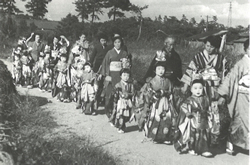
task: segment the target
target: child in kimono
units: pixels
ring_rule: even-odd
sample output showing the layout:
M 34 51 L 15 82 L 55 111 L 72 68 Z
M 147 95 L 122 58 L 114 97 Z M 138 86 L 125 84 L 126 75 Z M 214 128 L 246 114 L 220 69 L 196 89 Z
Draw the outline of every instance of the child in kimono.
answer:
M 179 138 L 175 144 L 175 148 L 178 152 L 182 152 L 186 146 L 188 151 L 190 155 L 195 155 L 199 154 L 205 157 L 211 157 L 212 153 L 209 150 L 209 128 L 210 130 L 209 123 L 209 117 L 211 113 L 209 109 L 209 100 L 207 96 L 203 95 L 204 83 L 202 79 L 194 79 L 191 85 L 191 91 L 192 95 L 185 100 L 180 109 L 180 113 L 178 119 L 178 128 L 181 134 L 180 138 Z
M 173 137 L 172 137 L 175 125 L 177 114 L 176 110 L 174 109 L 172 99 L 172 95 L 173 87 L 171 81 L 167 78 L 164 77 L 165 71 L 165 66 L 163 62 L 157 62 L 155 65 L 155 73 L 156 73 L 155 77 L 150 80 L 149 81 L 146 85 L 145 92 L 146 105 L 145 109 L 149 110 L 149 114 L 145 128 L 144 126 L 145 133 L 147 137 L 152 139 L 154 143 L 159 143 L 172 144 Z
M 44 90 L 46 91 L 51 92 L 52 88 L 53 71 L 53 70 L 55 66 L 55 65 L 52 60 L 50 48 L 51 47 L 45 46 L 45 50 L 44 51 L 45 55 L 44 60 L 45 70 L 43 74 L 42 84 L 43 92 Z
M 45 71 L 44 55 L 44 54 L 42 51 L 39 56 L 38 60 L 33 68 L 33 83 L 36 84 L 38 83 L 39 89 L 41 91 L 42 91 L 43 81 L 43 74 Z
M 56 87 L 57 87 L 59 92 L 57 96 L 57 100 L 65 103 L 69 102 L 68 95 L 68 91 L 67 86 L 68 88 L 67 79 L 67 73 L 68 69 L 67 60 L 66 54 L 62 54 L 60 57 L 60 61 L 58 61 L 58 62 L 54 69 L 55 72 L 58 72 L 56 80 Z
M 115 85 L 114 94 L 114 107 L 113 112 L 110 118 L 111 123 L 114 120 L 115 125 L 118 129 L 118 133 L 124 133 L 126 126 L 126 122 L 128 122 L 131 116 L 132 112 L 131 113 L 132 107 L 132 98 L 134 94 L 134 87 L 132 83 L 130 81 L 129 83 L 130 75 L 130 70 L 126 68 L 125 68 L 121 70 L 120 74 L 121 80 Z
M 79 60 L 76 65 L 76 70 L 75 75 L 71 78 L 72 82 L 71 85 L 72 83 L 72 89 L 71 94 L 72 98 L 71 99 L 76 101 L 77 102 L 76 109 L 80 109 L 81 107 L 81 87 L 82 79 L 84 71 L 84 63 Z
M 33 87 L 31 79 L 32 72 L 30 67 L 31 65 L 31 59 L 32 59 L 28 52 L 26 51 L 24 51 L 22 57 L 21 55 L 22 69 L 22 73 L 25 87 L 26 86 L 28 87 L 26 88 L 31 88 Z
M 13 54 L 14 58 L 13 65 L 12 76 L 16 85 L 17 85 L 21 84 L 22 70 L 22 63 L 20 59 L 20 52 L 18 51 L 14 51 Z
M 96 115 L 97 105 L 96 96 L 98 88 L 98 87 L 96 79 L 96 74 L 92 69 L 92 67 L 90 63 L 88 61 L 84 66 L 84 70 L 83 75 L 81 79 L 81 96 L 82 112 L 83 112 L 87 115 L 93 114 L 91 115 Z

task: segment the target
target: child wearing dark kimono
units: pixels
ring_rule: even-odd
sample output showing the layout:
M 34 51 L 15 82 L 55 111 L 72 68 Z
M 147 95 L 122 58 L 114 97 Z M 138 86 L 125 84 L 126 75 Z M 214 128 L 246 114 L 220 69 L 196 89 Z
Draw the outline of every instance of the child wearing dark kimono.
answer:
M 59 92 L 57 96 L 57 100 L 65 103 L 69 102 L 68 95 L 68 91 L 67 76 L 68 66 L 66 61 L 67 59 L 66 54 L 62 54 L 59 61 L 58 62 L 54 69 L 55 72 L 58 72 L 56 80 L 56 86 L 59 90 Z
M 108 51 L 102 63 L 100 74 L 105 77 L 103 93 L 102 92 L 102 96 L 105 96 L 105 105 L 106 115 L 107 115 L 109 119 L 112 113 L 112 109 L 113 109 L 110 103 L 112 103 L 112 101 L 110 101 L 111 96 L 111 92 L 114 87 L 120 80 L 120 72 L 123 67 L 122 63 L 123 59 L 122 61 L 123 58 L 128 58 L 128 53 L 122 49 L 121 50 L 122 42 L 122 38 L 118 36 L 119 37 L 114 37 L 113 40 L 114 48 Z M 130 67 L 128 64 L 127 67 L 128 65 L 130 69 Z
M 149 112 L 147 122 L 144 128 L 146 136 L 151 139 L 156 143 L 159 143 L 172 144 L 173 137 L 172 137 L 176 119 L 177 115 L 177 113 L 173 106 L 172 98 L 172 94 L 173 88 L 171 81 L 167 78 L 164 77 L 165 71 L 165 67 L 163 62 L 157 62 L 155 66 L 155 70 L 156 76 L 149 81 L 146 85 L 145 91 L 145 97 L 147 106 L 145 108 L 150 111 Z
M 208 97 L 203 95 L 204 85 L 203 80 L 199 79 L 194 79 L 191 85 L 191 91 L 192 95 L 186 99 L 180 108 L 180 113 L 178 119 L 178 128 L 181 134 L 180 137 L 175 144 L 175 148 L 178 152 L 182 152 L 186 146 L 188 150 L 189 154 L 194 155 L 200 154 L 205 157 L 211 157 L 212 153 L 209 150 L 209 128 L 210 130 L 209 123 L 209 117 L 211 113 L 210 110 Z
M 130 70 L 126 68 L 124 69 L 122 69 L 120 74 L 121 80 L 121 81 L 116 84 L 114 90 L 114 107 L 113 112 L 110 118 L 110 122 L 114 120 L 115 125 L 118 129 L 118 133 L 124 133 L 126 127 L 125 123 L 128 122 L 131 116 L 132 112 L 131 113 L 132 107 L 132 98 L 134 94 L 134 87 L 132 83 L 130 81 L 129 83 L 130 75 Z

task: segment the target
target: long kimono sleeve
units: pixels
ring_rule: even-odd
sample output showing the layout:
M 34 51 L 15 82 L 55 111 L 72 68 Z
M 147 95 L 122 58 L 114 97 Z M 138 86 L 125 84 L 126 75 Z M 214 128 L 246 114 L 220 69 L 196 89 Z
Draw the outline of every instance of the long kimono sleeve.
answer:
M 155 73 L 154 72 L 154 67 L 156 63 L 156 59 L 155 61 L 156 56 L 156 54 L 151 62 L 149 67 L 144 77 L 144 81 L 148 80 L 146 79 L 150 77 L 152 77 L 150 78 L 154 77 Z
M 238 94 L 238 84 L 239 80 L 242 76 L 243 73 L 241 67 L 245 67 L 244 66 L 240 66 L 241 63 L 237 63 L 231 70 L 227 75 L 222 82 L 222 84 L 218 87 L 217 92 L 222 96 L 226 96 L 229 110 L 229 112 L 231 116 L 233 115 L 233 111 L 235 108 L 237 100 Z
M 181 83 L 182 82 L 190 86 L 191 84 L 192 79 L 193 75 L 193 73 L 196 69 L 197 71 L 197 68 L 194 61 L 192 60 L 189 65 L 181 79 Z
M 110 50 L 105 57 L 102 63 L 101 68 L 100 74 L 104 76 L 109 76 L 110 68 L 109 69 L 110 65 Z

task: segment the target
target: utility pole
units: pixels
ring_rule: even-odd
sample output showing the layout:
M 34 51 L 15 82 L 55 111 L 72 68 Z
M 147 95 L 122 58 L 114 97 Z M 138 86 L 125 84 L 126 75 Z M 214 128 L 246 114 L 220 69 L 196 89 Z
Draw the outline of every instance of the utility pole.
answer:
M 229 13 L 228 17 L 228 21 L 227 25 L 228 27 L 232 27 L 232 4 L 230 1 Z

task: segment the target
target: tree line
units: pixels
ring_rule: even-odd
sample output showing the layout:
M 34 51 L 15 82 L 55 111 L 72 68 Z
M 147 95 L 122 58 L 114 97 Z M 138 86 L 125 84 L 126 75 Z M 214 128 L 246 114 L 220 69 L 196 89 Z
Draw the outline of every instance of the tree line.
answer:
M 129 40 L 139 40 L 150 41 L 169 34 L 175 35 L 179 38 L 184 38 L 207 31 L 220 30 L 227 28 L 222 24 L 218 23 L 218 19 L 215 15 L 209 22 L 202 18 L 199 22 L 192 18 L 188 19 L 184 13 L 180 19 L 174 16 L 162 16 L 160 15 L 154 19 L 147 17 L 143 17 L 142 11 L 148 8 L 148 5 L 143 6 L 139 6 L 131 3 L 130 0 L 77 0 L 73 2 L 78 15 L 69 14 L 64 18 L 62 18 L 54 32 L 56 34 L 63 34 L 71 40 L 76 40 L 81 33 L 87 33 L 90 38 L 93 39 L 97 33 L 104 32 L 110 37 L 114 31 L 119 31 L 123 36 Z M 18 22 L 10 16 L 13 15 L 19 15 L 23 12 L 17 8 L 15 0 L 0 0 L 0 11 L 3 17 L 1 21 L 1 31 L 5 38 L 10 38 L 22 35 L 24 36 L 38 29 L 34 23 L 29 24 L 23 19 Z M 53 0 L 21 0 L 27 2 L 25 6 L 27 11 L 30 15 L 25 17 L 36 19 L 44 19 L 45 14 L 48 12 L 47 5 Z M 111 20 L 104 22 L 95 22 L 95 20 L 100 20 L 99 16 L 104 14 L 104 9 L 108 9 L 107 15 Z M 240 31 L 245 28 L 241 26 L 234 28 L 230 28 L 233 33 Z M 129 12 L 133 15 L 129 18 L 125 17 L 125 12 Z

